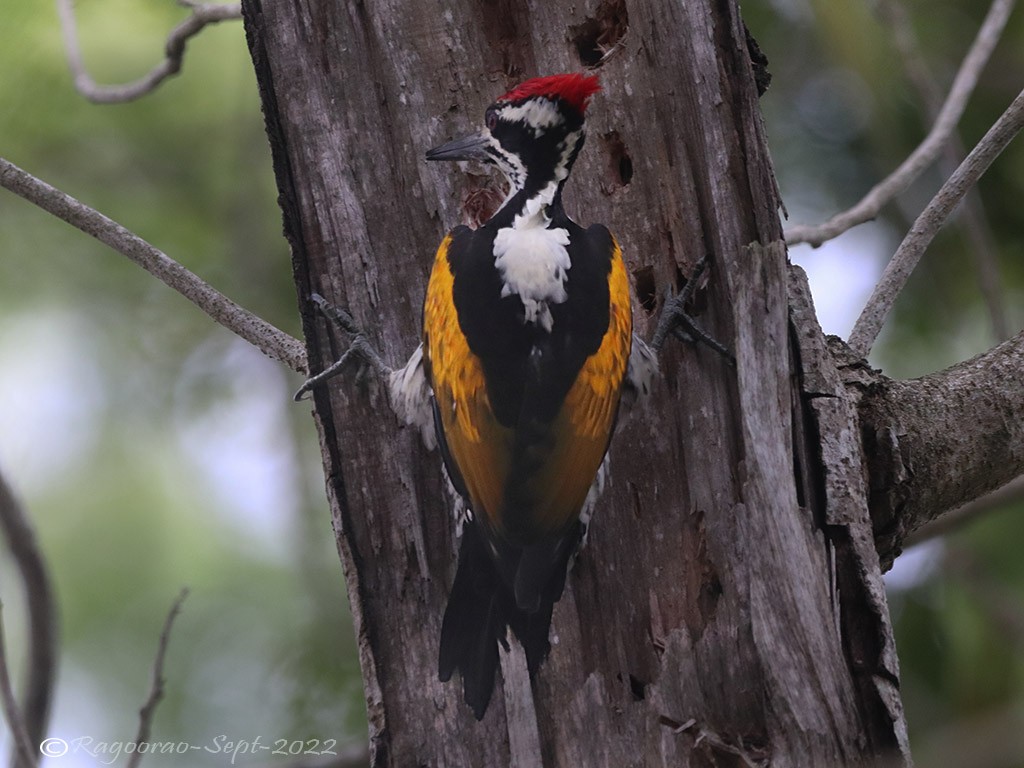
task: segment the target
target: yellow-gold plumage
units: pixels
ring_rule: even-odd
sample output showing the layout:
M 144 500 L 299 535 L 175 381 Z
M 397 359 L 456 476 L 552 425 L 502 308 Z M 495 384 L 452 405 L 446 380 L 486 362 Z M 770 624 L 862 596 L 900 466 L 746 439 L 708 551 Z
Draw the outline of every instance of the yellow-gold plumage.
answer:
M 598 350 L 584 361 L 540 447 L 534 446 L 538 470 L 525 479 L 531 498 L 537 499 L 528 521 L 518 521 L 516 532 L 526 530 L 533 539 L 559 532 L 576 520 L 605 454 L 615 420 L 630 353 L 632 320 L 628 280 L 618 244 L 613 239 L 609 276 L 609 323 Z M 449 454 L 465 484 L 471 507 L 497 535 L 507 535 L 506 485 L 516 443 L 516 431 L 499 423 L 490 404 L 482 362 L 471 350 L 459 322 L 453 298 L 454 279 L 447 255 L 453 238 L 447 236 L 437 251 L 424 306 L 424 341 L 432 385 Z

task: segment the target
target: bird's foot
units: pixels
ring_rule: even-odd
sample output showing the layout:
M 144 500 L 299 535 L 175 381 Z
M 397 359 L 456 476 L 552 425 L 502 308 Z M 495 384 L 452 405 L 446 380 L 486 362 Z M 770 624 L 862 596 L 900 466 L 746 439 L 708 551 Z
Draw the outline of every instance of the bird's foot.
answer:
M 326 369 L 306 380 L 294 395 L 295 402 L 302 400 L 307 393 L 340 373 L 346 365 L 355 364 L 359 366 L 357 377 L 363 378 L 370 368 L 383 377 L 391 374 L 391 368 L 385 364 L 382 358 L 369 341 L 365 333 L 347 310 L 332 305 L 317 293 L 312 293 L 311 298 L 323 315 L 350 337 L 349 346 L 341 357 Z
M 696 289 L 700 278 L 707 266 L 707 255 L 695 265 L 692 275 L 678 295 L 668 297 L 664 306 L 653 338 L 650 346 L 659 353 L 669 335 L 687 343 L 702 343 L 725 358 L 730 365 L 735 367 L 736 361 L 730 350 L 701 328 L 694 318 L 687 313 L 686 308 Z

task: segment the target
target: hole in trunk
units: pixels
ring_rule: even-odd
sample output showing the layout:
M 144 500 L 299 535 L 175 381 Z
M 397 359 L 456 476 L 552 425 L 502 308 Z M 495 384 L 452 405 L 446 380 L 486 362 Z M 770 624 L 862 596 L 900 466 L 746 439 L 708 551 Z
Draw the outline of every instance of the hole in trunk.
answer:
M 646 684 L 632 674 L 629 674 L 629 678 L 630 690 L 635 700 L 639 701 L 643 701 L 646 695 L 645 692 Z
M 637 296 L 639 302 L 644 311 L 650 316 L 655 312 L 657 304 L 656 284 L 653 266 L 648 265 L 639 268 L 633 271 Z
M 606 0 L 597 7 L 594 17 L 587 18 L 582 24 L 569 27 L 570 39 L 576 49 L 578 57 L 584 66 L 591 68 L 601 65 L 606 55 L 612 51 L 626 33 L 628 26 L 628 15 L 625 0 Z

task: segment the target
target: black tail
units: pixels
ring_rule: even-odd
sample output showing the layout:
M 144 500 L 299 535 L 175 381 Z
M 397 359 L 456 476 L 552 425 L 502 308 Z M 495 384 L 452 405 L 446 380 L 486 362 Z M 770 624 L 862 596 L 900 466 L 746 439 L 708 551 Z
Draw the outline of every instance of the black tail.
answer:
M 498 643 L 507 650 L 506 628 L 510 627 L 525 651 L 530 675 L 535 673 L 550 650 L 548 637 L 554 603 L 561 597 L 569 557 L 580 539 L 577 531 L 561 539 L 557 547 L 543 547 L 554 559 L 543 563 L 544 585 L 536 599 L 530 597 L 529 611 L 517 605 L 514 589 L 504 581 L 476 522 L 468 519 L 464 524 L 457 571 L 442 624 L 439 659 L 439 679 L 447 682 L 456 669 L 462 675 L 465 702 L 471 707 L 477 719 L 482 719 L 491 699 L 498 662 Z M 523 580 L 522 570 L 540 567 L 529 548 L 499 554 L 504 571 L 507 564 L 509 580 L 517 584 Z

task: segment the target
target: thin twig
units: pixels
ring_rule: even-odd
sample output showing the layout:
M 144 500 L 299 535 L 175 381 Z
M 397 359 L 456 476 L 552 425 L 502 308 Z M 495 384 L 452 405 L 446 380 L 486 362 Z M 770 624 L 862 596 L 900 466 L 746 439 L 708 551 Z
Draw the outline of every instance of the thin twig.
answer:
M 34 768 L 38 763 L 32 743 L 16 701 L 10 679 L 9 670 L 6 653 L 2 615 L 2 602 L 0 602 L 0 703 L 14 739 L 16 753 L 20 754 L 23 764 L 29 768 Z
M 1024 91 L 1022 91 L 942 187 L 918 218 L 890 261 L 855 325 L 848 342 L 854 352 L 863 357 L 867 356 L 892 306 L 923 253 L 952 211 L 1024 125 Z
M 694 740 L 693 747 L 695 751 L 702 743 L 706 742 L 716 750 L 731 754 L 738 758 L 749 768 L 764 768 L 771 762 L 761 749 L 755 748 L 748 750 L 738 747 L 731 743 L 729 739 L 704 726 L 695 718 L 690 718 L 684 722 L 679 722 L 668 716 L 662 715 L 657 719 L 660 724 L 671 729 L 674 734 L 688 733 Z
M 144 744 L 148 742 L 150 736 L 152 723 L 156 708 L 163 697 L 165 681 L 163 677 L 164 660 L 174 622 L 181 610 L 182 604 L 189 594 L 186 587 L 177 597 L 168 613 L 160 636 L 156 655 L 153 663 L 151 687 L 147 699 L 139 711 L 139 725 L 134 742 L 135 747 L 131 752 L 125 768 L 137 768 L 145 751 Z
M 121 85 L 101 85 L 95 82 L 86 70 L 78 40 L 77 24 L 72 0 L 57 0 L 65 50 L 76 90 L 91 102 L 105 104 L 128 102 L 151 92 L 166 79 L 180 71 L 187 41 L 201 31 L 206 25 L 241 18 L 241 4 L 204 4 L 183 0 L 179 3 L 191 9 L 192 13 L 169 33 L 165 46 L 165 59 L 144 76 L 133 82 Z
M 927 137 L 896 170 L 874 187 L 853 207 L 836 215 L 820 226 L 799 225 L 788 229 L 784 234 L 787 244 L 808 243 L 816 247 L 857 225 L 873 219 L 888 202 L 907 188 L 936 158 L 952 134 L 976 85 L 981 72 L 1000 37 L 1015 0 L 994 0 L 983 23 L 954 80 L 945 102 Z
M 20 503 L 0 472 L 0 526 L 23 583 L 29 621 L 28 672 L 20 708 L 25 730 L 30 744 L 39 744 L 45 736 L 49 718 L 55 676 L 57 653 L 56 614 L 48 572 L 31 525 Z M 27 765 L 17 757 L 18 748 L 10 763 L 15 766 Z
M 999 273 L 998 259 L 993 234 L 981 198 L 976 189 L 972 189 L 964 199 L 958 221 L 968 243 L 968 252 L 976 267 L 981 294 L 988 311 L 995 340 L 1000 343 L 1011 335 Z M 898 0 L 876 0 L 878 10 L 884 22 L 891 30 L 896 49 L 902 60 L 907 78 L 918 92 L 929 119 L 934 122 L 941 111 L 943 95 L 923 56 L 904 5 Z M 949 178 L 967 153 L 959 136 L 955 130 L 939 159 L 939 170 L 942 178 Z
M 121 225 L 59 190 L 34 177 L 5 159 L 0 158 L 0 186 L 7 189 L 102 242 L 133 261 L 189 300 L 218 323 L 252 344 L 269 357 L 284 363 L 297 373 L 306 373 L 307 365 L 304 347 L 301 342 L 235 303 L 183 266 Z

